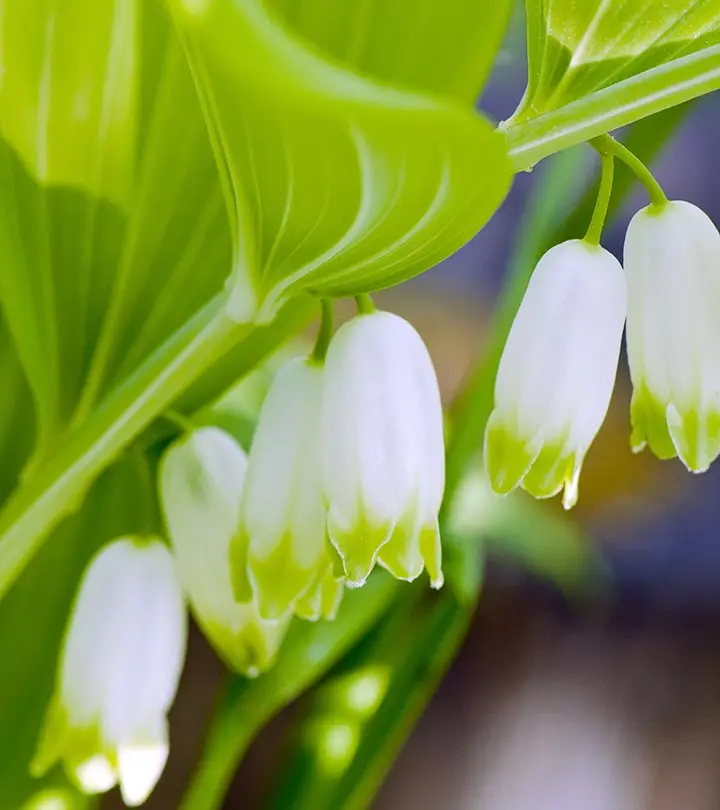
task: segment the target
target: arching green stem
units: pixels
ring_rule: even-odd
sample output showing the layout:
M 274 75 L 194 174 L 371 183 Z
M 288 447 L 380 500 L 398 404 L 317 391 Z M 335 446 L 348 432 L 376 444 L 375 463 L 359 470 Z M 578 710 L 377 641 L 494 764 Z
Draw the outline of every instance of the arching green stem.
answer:
M 615 156 L 628 166 L 645 188 L 653 205 L 662 206 L 668 202 L 667 197 L 659 183 L 644 163 L 632 152 L 607 133 L 591 140 L 590 144 L 603 156 Z
M 596 202 L 588 229 L 584 238 L 586 242 L 595 245 L 599 245 L 602 232 L 607 216 L 612 190 L 614 175 L 614 156 L 609 154 L 601 154 L 601 178 Z

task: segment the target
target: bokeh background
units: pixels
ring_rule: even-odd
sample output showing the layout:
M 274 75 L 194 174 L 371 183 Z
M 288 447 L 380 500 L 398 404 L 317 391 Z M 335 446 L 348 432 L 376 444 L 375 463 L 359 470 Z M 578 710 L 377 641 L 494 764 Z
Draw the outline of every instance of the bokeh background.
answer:
M 720 464 L 702 476 L 691 476 L 677 461 L 661 462 L 646 453 L 634 457 L 629 450 L 629 379 L 623 364 L 610 414 L 588 457 L 578 506 L 570 517 L 582 525 L 610 568 L 611 590 L 600 599 L 568 597 L 518 563 L 496 554 L 489 559 L 483 596 L 466 644 L 402 753 L 374 806 L 380 810 L 669 810 L 709 810 L 720 807 L 720 580 Z M 381 297 L 381 305 L 407 316 L 426 339 L 437 368 L 445 398 L 449 402 L 484 343 L 486 330 L 528 199 L 544 168 L 518 178 L 502 209 L 470 245 L 421 278 Z M 693 201 L 720 223 L 720 99 L 711 96 L 693 104 L 653 166 L 669 196 Z M 172 723 L 174 741 L 168 772 L 148 806 L 157 810 L 173 810 L 194 763 L 223 669 L 198 633 L 192 635 L 189 660 Z M 303 707 L 301 700 L 263 733 L 241 766 L 226 806 L 246 810 L 262 807 L 260 797 L 283 750 L 277 741 Z M 480 107 L 499 121 L 511 115 L 525 84 L 524 29 L 518 14 Z M 605 246 L 620 256 L 625 226 L 631 214 L 646 202 L 637 188 L 605 234 Z M 594 155 L 587 148 L 586 177 L 591 178 Z

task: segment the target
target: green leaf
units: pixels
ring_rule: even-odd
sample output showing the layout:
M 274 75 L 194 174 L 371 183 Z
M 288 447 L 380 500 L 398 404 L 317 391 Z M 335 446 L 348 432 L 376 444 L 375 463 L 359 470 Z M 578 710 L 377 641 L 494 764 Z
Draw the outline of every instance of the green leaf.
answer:
M 0 256 L 4 270 L 0 280 L 0 300 L 35 398 L 39 422 L 37 464 L 69 426 L 84 419 L 102 395 L 127 376 L 166 339 L 220 291 L 230 268 L 230 236 L 219 180 L 203 116 L 182 48 L 161 0 L 110 0 L 100 3 L 93 1 L 7 0 L 0 29 L 7 47 L 3 52 L 0 130 Z
M 662 111 L 720 89 L 720 45 L 714 45 L 661 64 L 555 109 L 536 116 L 523 113 L 505 122 L 504 127 L 514 165 L 517 171 L 529 169 L 545 157 Z
M 295 620 L 282 646 L 274 667 L 257 679 L 232 678 L 219 705 L 204 748 L 201 760 L 179 810 L 217 810 L 223 805 L 224 795 L 245 752 L 261 728 L 282 708 L 291 702 L 329 669 L 379 621 L 400 587 L 390 576 L 377 571 L 362 589 L 345 594 L 335 621 L 312 623 Z
M 2 461 L 0 468 L 0 504 L 17 485 L 19 476 L 33 448 L 35 435 L 35 417 L 31 392 L 18 357 L 4 322 L 0 319 L 0 378 L 3 382 L 3 396 L 0 402 L 0 457 Z
M 522 109 L 515 115 L 517 120 L 554 109 L 598 90 L 679 57 L 688 55 L 720 43 L 720 8 L 715 0 L 674 0 L 649 4 L 640 0 L 609 2 L 605 0 L 527 0 L 529 83 Z
M 3 80 L 0 84 L 0 187 L 2 191 L 0 209 L 0 300 L 36 400 L 41 446 L 49 443 L 53 432 L 69 415 L 72 392 L 77 385 L 88 335 L 90 302 L 102 286 L 104 277 L 93 272 L 93 252 L 101 247 L 112 255 L 117 247 L 118 207 L 128 204 L 134 168 L 135 112 L 133 87 L 136 55 L 133 34 L 136 4 L 123 0 L 99 3 L 80 0 L 9 0 L 3 4 L 0 38 Z
M 104 543 L 120 534 L 147 530 L 148 508 L 143 506 L 152 495 L 145 474 L 135 458 L 118 464 L 100 478 L 90 494 L 82 512 L 69 520 L 61 527 L 0 603 L 0 646 L 4 663 L 0 671 L 0 806 L 9 810 L 17 807 L 41 784 L 29 777 L 28 765 L 36 744 L 40 726 L 53 685 L 59 647 L 73 596 L 82 572 L 93 553 Z
M 127 204 L 133 176 L 135 121 L 135 66 L 137 55 L 134 44 L 134 30 L 138 4 L 133 0 L 106 0 L 99 2 L 84 0 L 4 0 L 0 37 L 3 81 L 0 85 L 0 132 L 35 178 L 45 185 L 62 185 L 84 190 L 94 197 L 104 197 L 119 205 Z
M 262 321 L 272 316 L 281 301 L 301 291 L 337 296 L 367 292 L 397 283 L 430 267 L 465 243 L 489 218 L 505 196 L 512 176 L 501 136 L 471 110 L 431 97 L 402 91 L 364 79 L 320 57 L 288 34 L 257 0 L 239 2 L 172 0 L 171 4 L 187 45 L 197 83 L 212 122 L 219 163 L 226 173 L 226 194 L 234 236 L 235 275 L 230 309 L 235 319 Z
M 472 104 L 479 94 L 491 69 L 509 20 L 512 4 L 511 0 L 500 0 L 491 3 L 462 0 L 414 0 L 305 0 L 301 3 L 291 0 L 270 0 L 269 5 L 277 11 L 289 29 L 307 38 L 325 54 L 362 73 L 393 85 L 431 94 L 446 95 Z

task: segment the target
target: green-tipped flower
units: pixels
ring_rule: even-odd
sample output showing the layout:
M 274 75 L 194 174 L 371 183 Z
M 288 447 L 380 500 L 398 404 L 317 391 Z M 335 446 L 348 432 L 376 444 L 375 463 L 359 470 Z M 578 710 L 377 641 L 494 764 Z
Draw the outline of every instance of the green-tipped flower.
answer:
M 185 655 L 186 613 L 172 555 L 163 542 L 129 537 L 114 541 L 95 556 L 83 577 L 63 644 L 55 693 L 52 697 L 32 771 L 39 776 L 61 758 L 69 775 L 82 791 L 89 794 L 105 792 L 118 783 L 126 806 L 138 806 L 145 801 L 160 777 L 168 755 L 167 713 L 175 695 Z
M 638 212 L 629 224 L 625 243 L 624 258 L 628 284 L 628 308 L 627 341 L 629 362 L 634 389 L 631 408 L 633 450 L 640 451 L 646 444 L 661 458 L 679 457 L 688 468 L 696 472 L 705 471 L 720 452 L 720 233 L 706 214 L 689 202 L 673 201 L 661 206 L 651 206 Z
M 323 380 L 323 368 L 310 359 L 294 359 L 285 365 L 276 376 L 262 407 L 250 454 L 242 501 L 239 534 L 233 544 L 231 553 L 233 582 L 236 596 L 241 602 L 255 596 L 261 616 L 276 620 L 294 609 L 301 615 L 316 617 L 327 606 L 327 616 L 334 613 L 341 585 L 332 581 L 331 560 L 326 539 L 326 510 L 323 496 L 320 461 L 320 414 Z
M 563 506 L 570 508 L 577 500 L 578 480 L 584 457 L 605 417 L 614 386 L 626 309 L 625 279 L 620 264 L 608 251 L 583 241 L 571 240 L 551 248 L 539 261 L 513 324 L 501 359 L 495 385 L 494 409 L 487 424 L 484 447 L 486 473 L 494 490 L 503 495 L 519 485 L 536 497 L 551 497 L 564 488 Z
M 384 311 L 360 315 L 341 327 L 331 341 L 326 360 L 321 433 L 324 488 L 328 507 L 328 534 L 341 559 L 349 584 L 362 585 L 377 560 L 397 578 L 413 580 L 427 567 L 433 585 L 438 588 L 442 582 L 438 513 L 444 489 L 444 449 L 442 412 L 438 386 L 431 360 L 419 334 L 404 319 Z
M 238 604 L 234 598 L 230 575 L 230 545 L 238 530 L 241 498 L 247 465 L 247 455 L 231 436 L 216 427 L 202 427 L 173 444 L 163 458 L 160 474 L 160 496 L 168 531 L 176 556 L 179 575 L 197 622 L 221 657 L 235 671 L 251 676 L 257 675 L 272 663 L 286 632 L 289 617 L 275 621 L 261 619 L 253 602 Z

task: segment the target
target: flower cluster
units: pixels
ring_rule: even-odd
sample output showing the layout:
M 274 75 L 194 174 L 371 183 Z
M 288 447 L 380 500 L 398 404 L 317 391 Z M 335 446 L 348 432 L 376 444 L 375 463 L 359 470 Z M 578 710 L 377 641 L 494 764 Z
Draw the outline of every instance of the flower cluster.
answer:
M 564 489 L 563 505 L 570 508 L 577 499 L 578 479 L 584 458 L 605 417 L 612 394 L 625 322 L 628 358 L 633 386 L 631 413 L 633 450 L 639 451 L 647 445 L 660 459 L 678 456 L 691 471 L 703 472 L 720 453 L 720 279 L 720 232 L 699 208 L 684 201 L 655 203 L 638 212 L 630 222 L 625 241 L 623 266 L 606 250 L 582 240 L 568 241 L 549 250 L 538 263 L 511 329 L 496 377 L 494 409 L 487 424 L 484 449 L 486 471 L 494 490 L 504 494 L 519 485 L 536 497 L 549 497 Z
M 292 360 L 276 376 L 261 413 L 251 450 L 240 516 L 240 529 L 232 545 L 231 557 L 235 594 L 240 601 L 256 597 L 260 615 L 272 619 L 291 611 L 303 616 L 332 611 L 342 585 L 361 587 L 377 561 L 399 579 L 413 580 L 426 568 L 435 587 L 442 585 L 440 541 L 437 518 L 444 487 L 443 428 L 439 392 L 430 357 L 419 335 L 405 320 L 384 311 L 359 315 L 337 331 L 322 362 L 314 357 Z
M 40 776 L 61 759 L 71 779 L 86 793 L 102 793 L 118 784 L 128 807 L 143 803 L 160 777 L 168 755 L 167 714 L 176 692 L 185 654 L 186 602 L 211 644 L 232 670 L 253 677 L 273 663 L 293 615 L 310 620 L 334 617 L 345 585 L 360 587 L 377 562 L 400 579 L 413 580 L 426 568 L 435 587 L 442 583 L 438 512 L 444 488 L 443 425 L 438 387 L 428 352 L 416 331 L 398 316 L 375 311 L 357 316 L 338 331 L 324 356 L 292 360 L 277 374 L 262 409 L 249 458 L 234 438 L 214 425 L 193 429 L 166 449 L 159 467 L 159 499 L 170 544 L 158 536 L 118 538 L 104 547 L 90 563 L 80 585 L 61 652 L 56 685 L 32 768 Z

